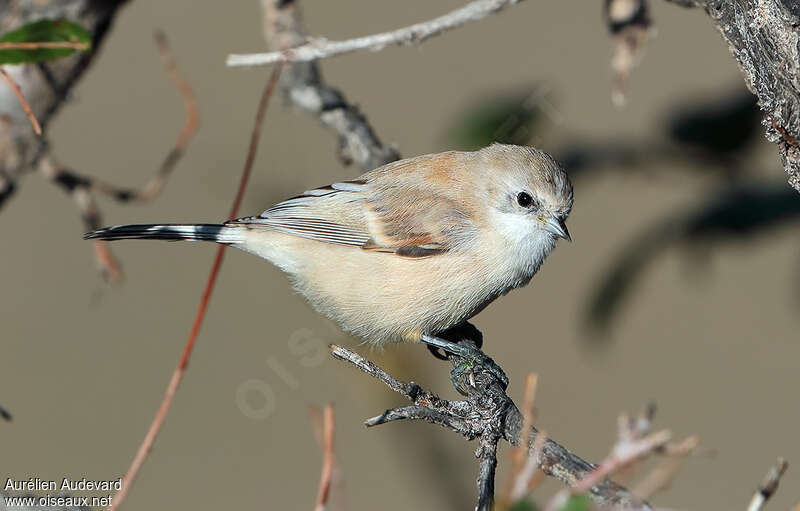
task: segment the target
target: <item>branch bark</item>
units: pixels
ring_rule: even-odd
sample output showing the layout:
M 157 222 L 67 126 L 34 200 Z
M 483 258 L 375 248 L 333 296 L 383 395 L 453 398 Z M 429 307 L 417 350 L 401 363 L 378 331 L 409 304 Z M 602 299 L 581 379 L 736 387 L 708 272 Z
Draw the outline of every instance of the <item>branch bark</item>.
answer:
M 367 171 L 400 158 L 399 154 L 394 148 L 385 146 L 376 135 L 365 116 L 337 89 L 326 84 L 316 63 L 312 62 L 303 62 L 285 66 L 281 81 L 281 87 L 285 97 L 302 110 L 319 119 L 322 124 L 339 136 L 339 155 L 345 164 L 354 163 L 363 170 Z M 268 48 L 279 49 L 291 48 L 304 43 L 307 39 L 298 2 L 291 0 L 261 0 L 264 19 L 264 33 Z
M 788 464 L 786 460 L 782 458 L 778 458 L 774 466 L 771 467 L 754 494 L 748 506 L 747 511 L 761 511 L 765 504 L 774 494 L 777 490 L 780 479 L 788 468 Z
M 747 87 L 757 97 L 764 116 L 762 123 L 766 129 L 766 138 L 779 146 L 779 152 L 791 186 L 800 192 L 800 100 L 800 4 L 793 0 L 666 0 L 684 7 L 702 7 L 713 21 L 727 43 L 744 76 Z
M 4 66 L 5 71 L 19 85 L 23 95 L 28 100 L 32 114 L 40 123 L 42 130 L 46 133 L 48 122 L 63 104 L 74 86 L 92 62 L 99 51 L 118 10 L 125 0 L 111 0 L 104 2 L 85 0 L 42 1 L 34 0 L 11 0 L 0 15 L 0 34 L 27 23 L 46 18 L 66 18 L 81 24 L 92 33 L 91 49 L 58 60 L 31 65 Z M 0 90 L 0 112 L 5 120 L 0 126 L 0 203 L 3 197 L 3 190 L 12 189 L 21 174 L 31 168 L 46 143 L 46 139 L 41 139 L 32 132 L 28 117 L 10 88 L 3 86 Z
M 227 65 L 232 67 L 268 65 L 279 61 L 292 62 L 306 62 L 366 49 L 374 51 L 379 51 L 390 45 L 407 45 L 419 43 L 429 38 L 471 22 L 480 20 L 507 7 L 524 0 L 475 0 L 464 6 L 434 19 L 391 31 L 342 41 L 330 41 L 323 39 L 306 40 L 288 50 L 256 54 L 233 54 L 228 56 Z
M 0 88 L 0 115 L 4 122 L 0 123 L 0 206 L 14 193 L 17 180 L 24 172 L 34 169 L 39 171 L 71 196 L 75 200 L 88 231 L 97 228 L 100 222 L 100 213 L 93 196 L 99 192 L 121 202 L 144 202 L 154 199 L 163 188 L 198 127 L 198 115 L 192 89 L 178 71 L 164 34 L 155 33 L 156 44 L 166 72 L 175 84 L 184 101 L 186 120 L 174 146 L 164 159 L 155 176 L 141 189 L 122 188 L 62 167 L 50 150 L 46 130 L 48 122 L 68 99 L 71 90 L 92 62 L 103 42 L 123 0 L 96 1 L 92 0 L 67 0 L 61 1 L 13 0 L 9 8 L 0 13 L 0 32 L 43 18 L 67 18 L 80 24 L 92 32 L 92 45 L 88 51 L 52 61 L 35 64 L 2 67 L 0 72 L 20 85 L 18 93 L 23 106 L 8 92 L 13 89 Z M 122 279 L 121 268 L 105 242 L 95 242 L 95 259 L 102 273 L 114 282 Z M 41 138 L 31 130 L 28 119 L 36 126 L 38 121 L 44 134 Z M 36 46 L 50 43 L 28 43 Z M 25 99 L 30 103 L 26 108 Z
M 452 364 L 451 383 L 466 400 L 452 401 L 443 399 L 414 383 L 398 380 L 367 359 L 343 347 L 332 345 L 330 349 L 333 357 L 352 364 L 408 399 L 413 405 L 388 410 L 377 416 L 369 419 L 364 423 L 369 427 L 399 420 L 424 420 L 458 433 L 470 440 L 480 439 L 476 455 L 479 459 L 479 472 L 477 480 L 479 493 L 477 510 L 490 510 L 494 494 L 495 469 L 497 464 L 496 452 L 499 441 L 504 439 L 515 445 L 519 444 L 523 425 L 523 416 L 506 392 L 508 381 L 501 369 L 488 357 L 478 350 L 483 335 L 473 326 L 467 323 L 438 335 L 445 340 L 467 347 L 463 353 L 449 355 Z M 540 470 L 572 487 L 577 485 L 598 468 L 548 437 L 537 454 Z M 628 511 L 652 511 L 651 507 L 626 489 L 607 479 L 603 479 L 589 488 L 589 494 L 599 506 Z M 531 451 L 540 432 L 532 426 L 530 437 L 525 439 Z

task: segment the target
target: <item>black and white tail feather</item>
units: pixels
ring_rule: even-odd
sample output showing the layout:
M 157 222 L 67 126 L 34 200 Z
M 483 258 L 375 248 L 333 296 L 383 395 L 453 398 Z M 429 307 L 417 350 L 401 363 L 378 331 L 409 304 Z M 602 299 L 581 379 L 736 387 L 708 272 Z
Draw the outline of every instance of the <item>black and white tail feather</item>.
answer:
M 151 239 L 171 241 L 209 241 L 226 244 L 245 244 L 245 232 L 250 228 L 264 228 L 297 236 L 340 245 L 363 246 L 370 238 L 369 234 L 351 226 L 341 225 L 323 218 L 317 218 L 315 214 L 309 215 L 308 209 L 314 200 L 341 195 L 358 195 L 364 193 L 365 181 L 353 180 L 325 186 L 311 190 L 275 205 L 257 216 L 245 217 L 230 221 L 225 224 L 148 224 L 112 226 L 84 234 L 84 239 L 98 239 L 111 241 L 126 239 Z
M 226 244 L 231 244 L 243 242 L 244 238 L 241 228 L 234 226 L 218 224 L 142 224 L 138 225 L 132 225 L 112 226 L 84 234 L 84 239 L 96 239 L 112 241 L 126 239 L 151 239 L 171 241 L 187 240 L 192 241 L 208 241 Z

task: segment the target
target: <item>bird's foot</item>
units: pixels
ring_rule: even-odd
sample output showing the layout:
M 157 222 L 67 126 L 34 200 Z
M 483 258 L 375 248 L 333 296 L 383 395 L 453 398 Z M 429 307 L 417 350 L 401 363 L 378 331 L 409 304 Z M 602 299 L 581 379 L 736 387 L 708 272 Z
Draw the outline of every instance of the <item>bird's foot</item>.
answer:
M 421 335 L 421 341 L 427 345 L 432 352 L 436 349 L 438 349 L 461 358 L 461 363 L 455 366 L 453 370 L 454 376 L 461 377 L 466 376 L 472 387 L 474 387 L 474 368 L 479 367 L 488 371 L 506 388 L 509 381 L 507 376 L 503 370 L 489 357 L 471 342 L 460 343 L 451 341 L 438 337 L 427 334 Z

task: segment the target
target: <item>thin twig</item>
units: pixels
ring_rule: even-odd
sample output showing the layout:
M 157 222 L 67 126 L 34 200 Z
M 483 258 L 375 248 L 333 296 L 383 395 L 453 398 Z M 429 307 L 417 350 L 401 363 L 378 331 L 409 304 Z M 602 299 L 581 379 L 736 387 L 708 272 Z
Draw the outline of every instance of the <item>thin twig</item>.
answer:
M 614 45 L 611 66 L 613 75 L 612 84 L 612 101 L 616 107 L 623 106 L 626 100 L 627 86 L 631 71 L 640 61 L 646 44 L 652 33 L 651 22 L 648 13 L 648 4 L 643 0 L 605 0 L 605 14 L 609 29 L 613 35 Z
M 163 31 L 155 31 L 154 38 L 165 71 L 173 82 L 181 95 L 184 104 L 185 118 L 185 123 L 178 136 L 173 148 L 164 160 L 157 174 L 144 188 L 137 198 L 145 202 L 158 195 L 165 183 L 167 178 L 184 152 L 189 142 L 199 127 L 199 115 L 193 90 L 178 69 L 174 56 L 170 50 L 166 36 Z
M 47 42 L 0 42 L 0 50 L 26 50 L 49 49 L 72 49 L 81 51 L 88 50 L 90 46 L 89 42 L 57 41 L 49 41 Z
M 671 435 L 669 431 L 663 430 L 643 438 L 630 441 L 626 438 L 622 438 L 614 447 L 610 455 L 595 469 L 584 476 L 568 490 L 563 490 L 554 495 L 545 507 L 545 511 L 554 511 L 562 506 L 570 494 L 587 493 L 614 473 L 649 454 L 669 441 Z
M 390 45 L 406 45 L 418 43 L 449 30 L 486 17 L 523 0 L 475 0 L 464 6 L 434 19 L 392 31 L 341 41 L 328 41 L 324 39 L 315 39 L 301 46 L 281 51 L 252 54 L 233 54 L 228 56 L 227 65 L 232 67 L 269 65 L 280 61 L 289 62 L 306 62 L 366 49 L 378 51 Z
M 99 229 L 101 221 L 100 213 L 92 192 L 92 179 L 77 174 L 59 164 L 50 152 L 46 152 L 39 158 L 38 171 L 56 184 L 70 196 L 76 204 L 83 220 L 85 229 L 89 231 Z M 95 254 L 95 259 L 104 277 L 108 278 L 113 283 L 119 283 L 123 277 L 121 266 L 109 248 L 108 243 L 102 240 L 92 240 Z
M 285 97 L 300 109 L 319 119 L 322 124 L 336 134 L 339 140 L 339 157 L 345 165 L 353 163 L 365 172 L 400 158 L 399 154 L 393 147 L 384 145 L 380 140 L 364 115 L 357 106 L 350 102 L 341 91 L 327 84 L 316 62 L 306 62 L 287 65 L 281 79 L 281 86 Z M 307 38 L 303 24 L 299 2 L 295 0 L 261 0 L 264 32 L 268 48 L 275 50 L 290 48 L 304 44 Z
M 163 188 L 169 176 L 179 161 L 192 137 L 197 131 L 199 124 L 199 116 L 194 95 L 191 88 L 178 69 L 174 57 L 169 48 L 166 37 L 162 32 L 155 32 L 154 37 L 158 52 L 163 62 L 165 71 L 174 83 L 183 100 L 185 112 L 185 121 L 174 146 L 167 155 L 156 174 L 140 189 L 134 189 L 115 186 L 93 177 L 80 174 L 61 165 L 46 148 L 39 158 L 38 170 L 72 197 L 78 206 L 87 231 L 99 229 L 101 221 L 100 212 L 95 201 L 93 193 L 101 193 L 121 202 L 146 202 L 155 198 Z M 121 266 L 109 248 L 107 243 L 101 240 L 93 240 L 95 259 L 104 275 L 114 282 L 119 282 L 122 278 Z
M 536 478 L 537 475 L 543 476 L 543 472 L 538 470 L 539 459 L 548 436 L 546 431 L 543 430 L 539 432 L 530 448 L 524 463 L 514 481 L 508 501 L 510 506 L 521 500 L 536 486 L 541 482 L 542 477 Z
M 89 180 L 92 190 L 109 196 L 123 202 L 146 202 L 155 198 L 162 190 L 169 176 L 184 153 L 189 142 L 199 128 L 199 115 L 195 97 L 191 87 L 178 69 L 174 56 L 170 50 L 166 36 L 162 31 L 155 31 L 154 40 L 165 71 L 176 87 L 180 94 L 184 104 L 185 118 L 184 124 L 173 147 L 164 159 L 157 173 L 139 190 L 119 187 L 94 179 Z
M 526 470 L 533 457 L 533 451 L 522 441 L 512 453 L 512 474 L 508 481 L 504 495 L 498 506 L 502 509 L 508 508 L 525 494 L 530 479 L 535 471 L 535 461 L 533 464 L 534 470 Z M 534 423 L 534 402 L 538 379 L 537 373 L 529 373 L 526 378 L 526 384 L 522 412 L 523 418 L 522 437 L 530 437 L 532 427 Z
M 314 511 L 324 511 L 326 508 L 330 491 L 334 466 L 334 434 L 335 430 L 334 413 L 333 404 L 327 403 L 323 410 L 323 422 L 321 443 L 323 454 L 323 461 L 316 503 Z
M 773 496 L 778 487 L 779 482 L 788 467 L 788 462 L 784 459 L 779 457 L 776 462 L 769 470 L 754 494 L 746 511 L 760 511 L 768 500 Z
M 662 430 L 643 439 L 633 442 L 622 451 L 614 452 L 599 465 L 598 468 L 583 478 L 573 487 L 573 491 L 577 493 L 588 491 L 591 488 L 621 468 L 631 463 L 652 452 L 659 447 L 665 444 L 671 437 L 671 433 L 666 430 Z
M 528 436 L 534 423 L 534 403 L 538 380 L 538 375 L 535 373 L 529 373 L 526 378 L 526 383 L 524 396 L 522 413 L 523 417 L 523 435 Z M 517 447 L 514 453 L 513 462 L 513 466 L 514 474 L 518 474 L 525 460 L 528 458 L 529 452 L 528 446 L 523 443 Z
M 681 462 L 697 448 L 699 444 L 699 438 L 696 436 L 689 436 L 681 442 L 675 445 L 666 444 L 664 449 L 665 459 L 657 466 L 641 481 L 637 485 L 634 490 L 635 494 L 644 499 L 648 499 L 657 493 L 669 487 L 680 466 Z
M 226 245 L 219 245 L 214 261 L 211 268 L 206 286 L 197 309 L 194 321 L 179 361 L 173 373 L 159 408 L 135 457 L 123 480 L 121 489 L 114 498 L 111 510 L 118 509 L 122 504 L 142 465 L 149 453 L 170 408 L 175 394 L 184 375 L 209 303 L 224 256 Z M 261 96 L 252 132 L 246 160 L 235 197 L 228 217 L 232 220 L 236 217 L 247 186 L 256 154 L 262 126 L 268 104 L 280 75 L 281 66 L 276 66 L 272 72 Z
M 122 267 L 118 260 L 110 249 L 108 242 L 101 240 L 92 240 L 95 253 L 95 259 L 103 275 L 108 278 L 111 283 L 120 283 L 123 279 L 123 274 Z
M 19 86 L 8 74 L 1 66 L 0 69 L 0 73 L 9 85 L 17 97 L 36 134 L 37 135 L 41 136 L 42 132 L 41 127 L 32 110 L 27 100 L 21 90 Z
M 656 408 L 655 403 L 650 403 L 634 418 L 623 412 L 618 417 L 618 428 L 617 432 L 618 436 L 614 449 L 615 453 L 625 452 L 634 442 L 642 441 L 652 430 L 652 422 L 655 416 Z M 639 460 L 635 460 L 621 467 L 614 471 L 615 481 L 627 485 L 636 469 Z M 663 446 L 659 446 L 658 450 L 662 453 L 668 444 L 664 444 Z

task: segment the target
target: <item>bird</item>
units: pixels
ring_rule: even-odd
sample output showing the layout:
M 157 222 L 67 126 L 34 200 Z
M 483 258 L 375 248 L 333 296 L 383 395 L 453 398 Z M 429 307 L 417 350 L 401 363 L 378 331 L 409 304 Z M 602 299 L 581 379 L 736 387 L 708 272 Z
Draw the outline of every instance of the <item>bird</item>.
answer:
M 234 219 L 221 224 L 156 224 L 111 226 L 85 234 L 84 238 L 104 240 L 140 239 L 208 241 L 229 245 L 265 259 L 287 274 L 294 288 L 320 313 L 336 322 L 347 332 L 375 345 L 407 341 L 423 341 L 466 322 L 497 298 L 528 283 L 561 238 L 572 241 L 565 222 L 573 206 L 573 187 L 567 174 L 551 155 L 535 148 L 496 143 L 473 152 L 453 151 L 422 155 L 389 163 L 352 179 L 309 190 L 273 206 L 258 215 Z

